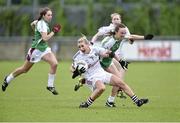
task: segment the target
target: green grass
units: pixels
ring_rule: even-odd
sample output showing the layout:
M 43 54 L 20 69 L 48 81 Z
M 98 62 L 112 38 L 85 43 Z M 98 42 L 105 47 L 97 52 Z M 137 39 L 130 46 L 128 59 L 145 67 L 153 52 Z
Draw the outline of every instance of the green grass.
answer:
M 116 102 L 117 108 L 108 108 L 104 106 L 107 98 L 110 94 L 111 88 L 110 86 L 106 86 L 106 90 L 101 97 L 97 99 L 93 105 L 87 109 L 78 109 L 79 104 L 83 101 L 88 97 L 90 93 L 89 89 L 85 87 L 81 88 L 78 92 L 74 92 L 73 88 L 77 80 L 72 80 L 71 75 L 69 71 L 70 62 L 60 62 L 57 73 L 56 80 L 56 87 L 59 92 L 59 96 L 55 96 L 46 90 L 47 80 L 47 75 L 49 68 L 48 64 L 41 62 L 33 66 L 32 70 L 27 73 L 16 78 L 8 87 L 6 92 L 0 91 L 0 121 L 8 121 L 19 122 L 34 121 L 41 122 L 45 121 L 49 122 L 58 121 L 64 122 L 62 121 L 91 122 L 95 121 L 98 122 L 122 122 L 127 121 L 132 122 L 136 121 L 147 122 L 180 122 L 180 62 L 174 63 L 152 63 L 134 63 L 130 64 L 128 72 L 125 79 L 139 97 L 149 97 L 150 103 L 139 108 L 135 106 L 129 98 L 124 100 L 116 97 Z M 16 68 L 20 66 L 23 62 L 14 62 L 0 61 L 0 80 L 2 81 L 5 75 L 6 75 Z

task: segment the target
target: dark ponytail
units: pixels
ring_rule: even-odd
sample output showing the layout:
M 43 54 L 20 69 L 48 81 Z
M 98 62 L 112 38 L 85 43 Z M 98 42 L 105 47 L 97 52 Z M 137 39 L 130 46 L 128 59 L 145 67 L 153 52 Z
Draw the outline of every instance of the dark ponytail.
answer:
M 115 32 L 118 32 L 119 28 L 125 28 L 126 27 L 122 22 L 121 24 L 117 24 L 115 28 Z
M 39 14 L 38 21 L 41 20 L 44 15 L 46 15 L 47 11 L 51 11 L 51 9 L 47 7 L 41 9 Z

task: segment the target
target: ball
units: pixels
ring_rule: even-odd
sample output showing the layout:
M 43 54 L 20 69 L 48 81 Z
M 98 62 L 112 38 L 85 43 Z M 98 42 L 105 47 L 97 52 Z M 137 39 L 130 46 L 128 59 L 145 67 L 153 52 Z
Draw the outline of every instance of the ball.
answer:
M 88 65 L 86 61 L 82 60 L 80 60 L 75 63 L 76 65 L 77 67 L 78 65 L 78 70 L 80 70 L 83 66 L 85 68 L 85 72 L 88 68 Z

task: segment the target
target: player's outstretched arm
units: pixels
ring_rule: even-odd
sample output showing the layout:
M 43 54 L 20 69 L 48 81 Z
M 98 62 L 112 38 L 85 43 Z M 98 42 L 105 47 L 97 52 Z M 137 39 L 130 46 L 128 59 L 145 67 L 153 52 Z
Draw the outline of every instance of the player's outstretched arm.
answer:
M 101 35 L 100 36 L 100 32 L 97 32 L 92 38 L 90 42 L 92 43 L 90 44 L 94 44 Z
M 142 35 L 135 35 L 133 34 L 128 37 L 128 38 L 132 40 L 151 40 L 154 36 L 152 34 Z

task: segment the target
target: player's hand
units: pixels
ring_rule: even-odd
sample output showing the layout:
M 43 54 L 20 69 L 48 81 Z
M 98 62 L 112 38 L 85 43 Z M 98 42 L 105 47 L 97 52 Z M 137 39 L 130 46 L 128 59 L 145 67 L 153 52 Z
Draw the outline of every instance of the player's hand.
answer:
M 134 39 L 130 38 L 129 41 L 130 44 L 133 44 L 134 43 Z
M 73 79 L 77 77 L 79 75 L 80 75 L 78 68 L 80 66 L 77 66 L 73 73 L 72 77 Z
M 72 77 L 73 79 L 77 77 L 77 76 L 82 74 L 83 72 L 84 74 L 86 70 L 83 66 L 79 71 L 78 68 L 79 67 L 78 65 L 73 73 Z
M 79 71 L 80 74 L 85 73 L 86 70 L 83 66 Z
M 120 60 L 119 62 L 121 66 L 124 70 L 127 70 L 128 68 L 128 64 L 130 64 L 130 62 L 124 60 Z
M 79 80 L 80 83 L 85 84 L 86 80 L 85 78 L 81 78 L 83 79 Z
M 52 31 L 55 33 L 58 33 L 61 29 L 61 25 L 59 24 L 55 24 L 53 27 Z
M 151 34 L 148 34 L 144 36 L 144 39 L 146 40 L 150 40 L 155 36 Z
M 114 52 L 110 51 L 109 56 L 110 58 L 114 58 L 115 54 Z

